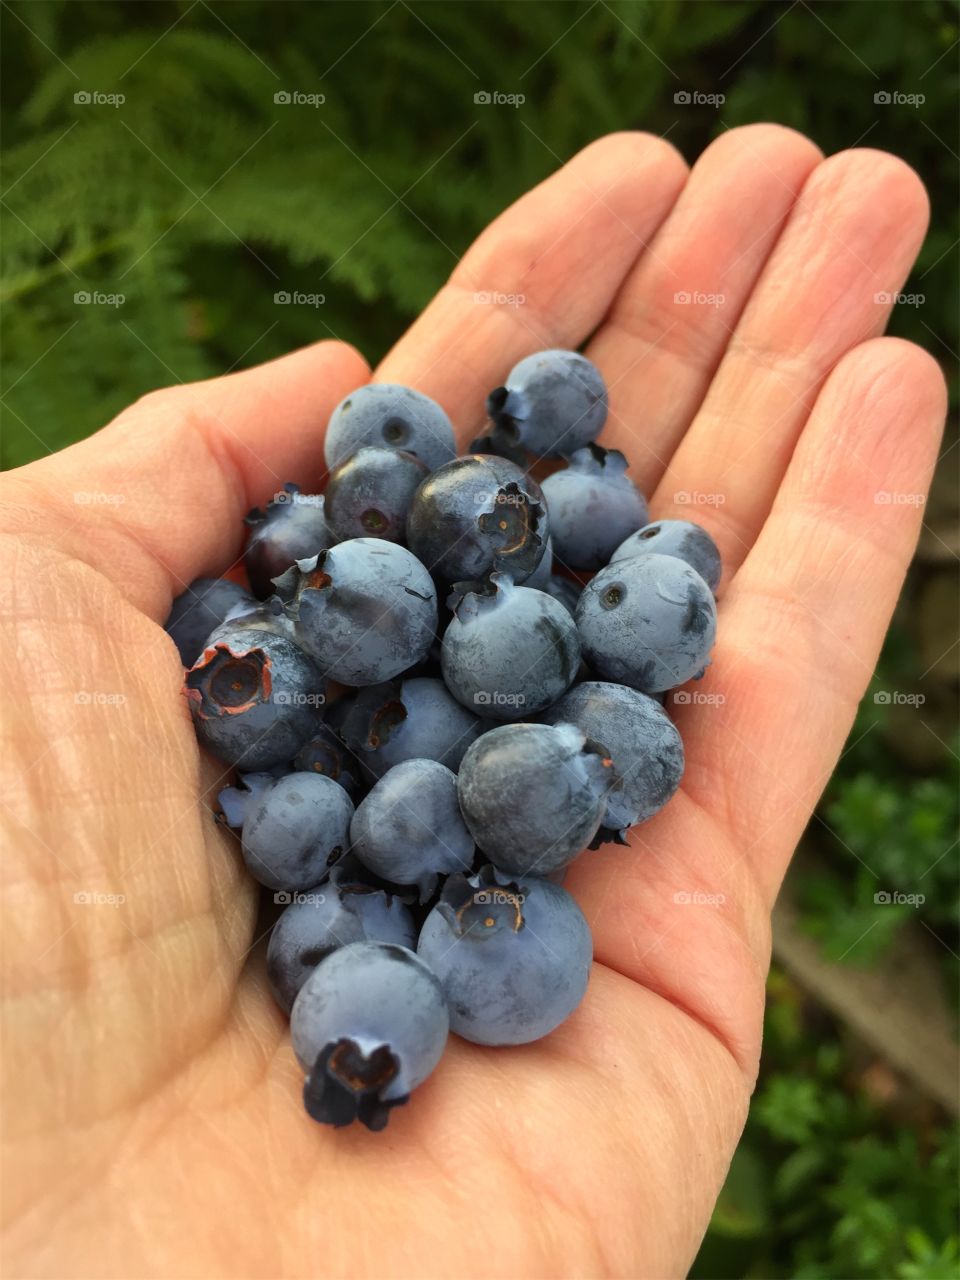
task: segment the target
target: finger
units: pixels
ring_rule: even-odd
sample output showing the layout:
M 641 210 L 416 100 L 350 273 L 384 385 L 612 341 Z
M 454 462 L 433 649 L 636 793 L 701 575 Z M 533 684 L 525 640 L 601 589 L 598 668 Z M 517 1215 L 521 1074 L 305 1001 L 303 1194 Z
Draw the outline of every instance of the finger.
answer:
M 376 380 L 406 383 L 437 399 L 451 416 L 464 441 L 484 422 L 486 397 L 520 357 L 542 348 L 579 346 L 600 321 L 625 276 L 671 208 L 686 178 L 686 165 L 674 148 L 660 138 L 640 132 L 610 135 L 587 147 L 557 172 L 506 210 L 475 242 L 438 295 L 376 370 Z
M 764 529 L 722 604 L 714 661 L 702 683 L 700 705 L 675 708 L 687 755 L 686 792 L 729 825 L 771 898 L 851 727 L 858 702 L 869 680 L 921 527 L 923 502 L 931 477 L 945 413 L 944 377 L 932 357 L 912 345 L 895 339 L 875 339 L 858 347 L 842 360 L 823 387 Z
M 322 433 L 331 411 L 341 398 L 368 379 L 367 365 L 353 349 L 339 342 L 323 342 L 250 370 L 215 379 L 154 392 L 132 406 L 95 436 L 9 475 L 4 482 L 3 497 L 12 526 L 58 542 L 115 581 L 127 597 L 160 621 L 167 615 L 171 598 L 198 575 L 222 573 L 241 552 L 244 514 L 291 479 L 309 491 L 323 475 Z
M 913 171 L 896 157 L 872 151 L 852 151 L 829 158 L 813 172 L 740 320 L 703 405 L 676 452 L 656 492 L 653 505 L 658 517 L 688 516 L 694 505 L 719 543 L 727 573 L 741 563 L 763 523 L 819 387 L 834 364 L 856 343 L 882 332 L 890 307 L 916 256 L 926 228 L 929 205 L 921 183 Z
M 586 353 L 601 367 L 610 389 L 611 410 L 602 443 L 625 452 L 631 462 L 631 474 L 644 492 L 652 492 L 701 402 L 746 301 L 809 174 L 823 158 L 818 148 L 802 135 L 777 125 L 759 124 L 731 130 L 712 143 L 695 164 L 687 184 L 650 247 L 634 267 Z

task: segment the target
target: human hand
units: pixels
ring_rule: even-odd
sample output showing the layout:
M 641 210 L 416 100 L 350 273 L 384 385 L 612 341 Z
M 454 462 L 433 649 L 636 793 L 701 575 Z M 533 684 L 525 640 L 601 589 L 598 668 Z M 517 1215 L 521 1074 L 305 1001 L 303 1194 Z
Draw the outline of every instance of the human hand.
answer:
M 673 706 L 687 752 L 682 790 L 622 848 L 585 853 L 566 880 L 594 928 L 596 962 L 585 1003 L 560 1030 L 536 1045 L 489 1050 L 452 1038 L 441 1066 L 382 1134 L 316 1127 L 302 1112 L 300 1077 L 255 944 L 256 890 L 208 807 L 223 770 L 198 755 L 174 647 L 161 629 L 172 599 L 196 575 L 221 573 L 241 551 L 242 514 L 292 478 L 307 490 L 322 478 L 321 426 L 338 400 L 368 376 L 353 350 L 327 342 L 249 372 L 146 396 L 100 434 L 2 481 L 4 760 L 5 1263 L 9 1276 L 681 1276 L 694 1256 L 744 1121 L 759 1051 L 771 905 L 793 849 L 840 751 L 880 647 L 921 522 L 917 501 L 877 502 L 876 494 L 923 495 L 931 476 L 944 410 L 943 378 L 930 356 L 878 333 L 924 235 L 927 202 L 916 176 L 894 157 L 861 150 L 822 160 L 810 141 L 771 125 L 725 133 L 691 171 L 662 139 L 625 133 L 598 141 L 492 224 L 374 376 L 410 384 L 440 400 L 467 440 L 482 427 L 484 396 L 523 353 L 583 343 L 611 386 L 611 414 L 602 443 L 624 449 L 657 517 L 694 517 L 713 533 L 724 556 L 718 643 L 694 704 Z

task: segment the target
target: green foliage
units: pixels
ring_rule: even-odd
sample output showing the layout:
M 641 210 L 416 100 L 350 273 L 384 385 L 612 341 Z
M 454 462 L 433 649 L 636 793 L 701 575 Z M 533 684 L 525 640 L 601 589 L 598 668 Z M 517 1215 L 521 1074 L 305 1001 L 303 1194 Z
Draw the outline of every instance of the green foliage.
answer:
M 947 52 L 956 36 L 955 10 L 939 0 L 891 0 L 878 23 L 866 5 L 793 7 L 772 20 L 767 6 L 754 2 L 654 0 L 395 3 L 385 0 L 329 0 L 320 7 L 286 0 L 227 3 L 13 0 L 0 10 L 5 39 L 3 269 L 7 304 L 4 461 L 16 464 L 84 435 L 149 388 L 254 363 L 321 336 L 341 335 L 376 360 L 447 276 L 472 238 L 507 204 L 601 132 L 640 127 L 665 134 L 692 158 L 716 134 L 735 123 L 774 118 L 810 131 L 827 151 L 855 143 L 863 135 L 910 158 L 937 193 L 949 191 L 951 111 L 955 70 Z M 956 236 L 948 206 L 939 208 L 916 287 L 929 301 L 896 316 L 896 329 L 956 348 L 948 254 Z M 875 108 L 872 93 L 882 87 L 927 93 L 924 108 Z M 682 89 L 726 96 L 722 107 L 677 106 L 673 94 Z M 476 92 L 493 90 L 526 98 L 519 108 L 474 103 Z M 294 90 L 326 97 L 322 106 L 276 103 L 275 93 Z M 78 91 L 125 95 L 118 107 L 73 102 Z M 276 305 L 276 292 L 324 295 L 320 306 Z M 124 295 L 116 308 L 74 303 L 77 292 Z

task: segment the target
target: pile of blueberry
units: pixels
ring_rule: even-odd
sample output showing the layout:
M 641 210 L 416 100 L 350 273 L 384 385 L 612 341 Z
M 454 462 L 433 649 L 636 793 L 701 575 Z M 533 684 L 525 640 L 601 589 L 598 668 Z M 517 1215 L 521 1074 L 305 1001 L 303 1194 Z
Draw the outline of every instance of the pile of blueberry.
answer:
M 593 955 L 589 926 L 561 880 L 582 848 L 616 840 L 663 808 L 678 787 L 685 762 L 680 736 L 662 705 L 665 692 L 703 673 L 714 640 L 720 557 L 708 533 L 686 520 L 649 523 L 645 500 L 628 476 L 624 454 L 594 444 L 607 416 L 607 390 L 597 369 L 579 353 L 551 349 L 523 359 L 488 399 L 489 430 L 458 458 L 450 422 L 438 403 L 406 387 L 374 383 L 357 389 L 334 410 L 324 441 L 329 480 L 324 495 L 304 495 L 292 484 L 247 517 L 246 586 L 227 580 L 198 580 L 175 602 L 167 627 L 186 665 L 185 691 L 201 746 L 240 774 L 220 796 L 220 820 L 240 831 L 243 856 L 252 875 L 285 907 L 272 929 L 267 958 L 270 985 L 289 1021 L 309 1115 L 338 1127 L 357 1119 L 376 1130 L 436 1066 L 450 1031 L 484 1045 L 522 1044 L 548 1034 L 576 1008 L 585 993 Z M 533 459 L 566 459 L 560 470 L 538 462 L 541 484 L 529 472 Z

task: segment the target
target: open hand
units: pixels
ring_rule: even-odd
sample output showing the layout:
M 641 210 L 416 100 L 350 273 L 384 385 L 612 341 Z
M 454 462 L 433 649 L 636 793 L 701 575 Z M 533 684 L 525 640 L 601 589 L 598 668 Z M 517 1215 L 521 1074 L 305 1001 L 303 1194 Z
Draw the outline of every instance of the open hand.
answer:
M 209 798 L 223 771 L 198 755 L 176 652 L 161 628 L 172 599 L 198 574 L 219 575 L 241 551 L 242 515 L 292 479 L 309 492 L 322 480 L 322 427 L 336 402 L 370 375 L 355 351 L 330 341 L 245 373 L 148 395 L 95 437 L 2 480 L 3 902 L 5 1261 L 9 1276 L 89 1277 L 682 1276 L 696 1251 L 743 1124 L 758 1060 L 771 905 L 791 854 L 838 755 L 873 667 L 917 536 L 946 404 L 938 365 L 913 345 L 879 336 L 924 235 L 928 208 L 919 180 L 899 159 L 859 150 L 823 160 L 812 142 L 774 125 L 726 132 L 691 169 L 658 137 L 622 133 L 594 143 L 485 231 L 374 377 L 409 384 L 440 400 L 466 441 L 482 429 L 485 396 L 520 356 L 547 346 L 586 346 L 610 386 L 611 416 L 600 443 L 623 449 L 656 517 L 696 518 L 712 532 L 724 556 L 718 644 L 694 702 L 672 708 L 688 753 L 683 787 L 663 812 L 633 833 L 630 846 L 585 853 L 566 880 L 594 929 L 596 961 L 586 1002 L 559 1031 L 536 1045 L 491 1051 L 452 1038 L 442 1065 L 382 1134 L 322 1129 L 306 1117 L 285 1021 L 270 1000 L 255 932 L 256 894 L 231 837 L 213 824 Z

